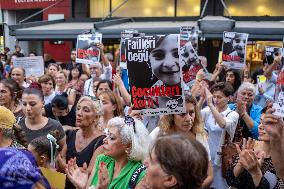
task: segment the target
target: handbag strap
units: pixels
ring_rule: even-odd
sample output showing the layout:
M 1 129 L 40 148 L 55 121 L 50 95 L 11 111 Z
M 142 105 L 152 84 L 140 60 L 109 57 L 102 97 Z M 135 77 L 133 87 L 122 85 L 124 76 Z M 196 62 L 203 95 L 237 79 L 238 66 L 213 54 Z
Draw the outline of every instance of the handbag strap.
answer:
M 146 168 L 142 163 L 135 171 L 132 175 L 132 176 L 129 182 L 129 189 L 134 189 L 137 184 L 138 179 L 141 173 L 145 170 L 146 170 Z

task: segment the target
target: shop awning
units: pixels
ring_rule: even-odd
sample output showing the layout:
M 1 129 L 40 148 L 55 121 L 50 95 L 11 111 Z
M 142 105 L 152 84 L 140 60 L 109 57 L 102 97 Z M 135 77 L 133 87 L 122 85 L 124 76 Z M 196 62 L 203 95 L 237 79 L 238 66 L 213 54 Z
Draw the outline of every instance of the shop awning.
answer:
M 120 39 L 120 33 L 125 29 L 136 29 L 142 33 L 146 33 L 147 35 L 160 34 L 179 33 L 180 26 L 193 26 L 199 23 L 196 21 L 183 21 L 179 19 L 178 21 L 135 21 L 132 19 L 122 19 L 124 20 L 102 22 L 88 21 L 65 20 L 47 21 L 15 25 L 10 26 L 10 35 L 17 36 L 15 37 L 19 40 L 72 40 L 76 39 L 78 34 L 89 32 L 95 28 L 95 31 L 103 33 L 103 39 Z M 249 39 L 260 40 L 282 40 L 284 36 L 284 21 L 236 21 L 234 29 L 231 31 L 249 33 Z M 203 34 L 206 39 L 222 39 L 222 35 L 223 31 L 203 31 Z

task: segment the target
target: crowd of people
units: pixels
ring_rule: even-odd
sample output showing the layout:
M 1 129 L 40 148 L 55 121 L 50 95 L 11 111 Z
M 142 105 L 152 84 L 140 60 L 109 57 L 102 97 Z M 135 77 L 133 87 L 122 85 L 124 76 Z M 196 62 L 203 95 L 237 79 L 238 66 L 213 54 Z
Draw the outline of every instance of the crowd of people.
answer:
M 74 188 L 83 189 L 91 188 L 100 189 L 202 189 L 228 189 L 229 187 L 241 189 L 284 189 L 284 125 L 283 119 L 273 114 L 274 110 L 272 107 L 277 80 L 277 71 L 281 61 L 281 56 L 276 56 L 272 64 L 266 64 L 252 75 L 245 66 L 244 70 L 227 69 L 221 62 L 217 63 L 213 73 L 207 73 L 203 68 L 198 71 L 195 78 L 185 90 L 185 113 L 141 117 L 139 111 L 131 109 L 131 96 L 129 92 L 127 80 L 123 78 L 117 62 L 113 60 L 112 54 L 105 54 L 103 44 L 96 45 L 100 50 L 101 61 L 90 65 L 76 63 L 76 49 L 71 51 L 70 63 L 60 66 L 49 55 L 45 60 L 45 74 L 40 77 L 26 77 L 24 68 L 13 68 L 13 59 L 24 56 L 19 46 L 15 46 L 15 52 L 11 55 L 8 48 L 1 54 L 0 113 L 0 188 L 58 188 L 49 182 L 49 178 L 39 168 L 43 168 L 66 174 L 65 188 L 70 189 Z M 266 82 L 257 82 L 257 75 L 265 75 Z M 205 57 L 200 57 L 204 65 L 208 65 Z M 230 143 L 232 155 L 226 154 Z M 36 56 L 36 52 L 31 52 L 28 56 Z

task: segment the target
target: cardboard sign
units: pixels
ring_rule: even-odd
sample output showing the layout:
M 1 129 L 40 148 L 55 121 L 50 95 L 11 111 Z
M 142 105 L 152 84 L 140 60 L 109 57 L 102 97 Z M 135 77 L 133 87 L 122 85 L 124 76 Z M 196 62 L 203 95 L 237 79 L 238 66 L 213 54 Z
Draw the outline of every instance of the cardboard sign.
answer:
M 43 75 L 44 75 L 44 64 L 43 57 L 41 56 L 35 56 L 33 57 L 22 57 L 14 58 L 13 60 L 13 64 L 15 68 L 22 68 L 25 70 L 25 74 L 27 77 L 32 76 L 39 77 Z
M 126 48 L 126 58 L 129 77 L 130 90 L 132 106 L 134 110 L 141 110 L 141 115 L 145 115 L 149 116 L 165 114 L 177 114 L 185 111 L 184 98 L 183 91 L 181 87 L 182 78 L 181 67 L 179 60 L 179 35 L 175 34 L 169 34 L 171 35 L 164 36 L 136 37 L 130 38 L 125 40 Z

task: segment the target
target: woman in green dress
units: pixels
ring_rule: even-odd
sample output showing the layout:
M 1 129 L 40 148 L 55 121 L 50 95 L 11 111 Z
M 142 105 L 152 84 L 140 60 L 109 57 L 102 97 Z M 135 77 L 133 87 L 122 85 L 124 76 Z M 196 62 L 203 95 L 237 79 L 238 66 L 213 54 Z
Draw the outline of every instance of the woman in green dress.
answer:
M 109 120 L 106 131 L 106 137 L 103 144 L 104 154 L 97 156 L 96 162 L 91 176 L 88 177 L 86 166 L 85 164 L 82 169 L 77 167 L 75 158 L 69 161 L 66 169 L 66 173 L 71 182 L 79 189 L 93 188 L 98 189 L 115 189 L 119 188 L 126 189 L 137 189 L 145 187 L 144 177 L 145 175 L 145 168 L 142 161 L 148 156 L 150 140 L 148 131 L 141 121 L 134 119 L 128 116 L 124 118 L 116 117 Z

